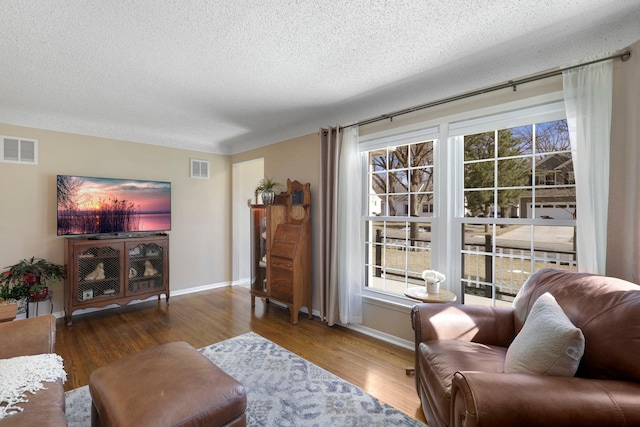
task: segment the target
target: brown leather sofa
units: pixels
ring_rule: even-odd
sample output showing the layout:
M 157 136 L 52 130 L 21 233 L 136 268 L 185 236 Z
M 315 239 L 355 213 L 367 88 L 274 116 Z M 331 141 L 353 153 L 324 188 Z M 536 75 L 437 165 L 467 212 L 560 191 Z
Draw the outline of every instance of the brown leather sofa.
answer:
M 623 426 L 640 425 L 640 286 L 615 278 L 546 269 L 533 274 L 520 292 L 518 307 L 524 308 L 432 304 L 420 303 L 412 309 L 412 324 L 415 332 L 416 358 L 416 385 L 429 426 L 525 426 L 538 425 L 561 426 Z M 522 328 L 528 312 L 537 298 L 546 292 L 551 293 L 571 322 L 581 330 L 584 336 L 584 352 L 575 377 L 567 377 L 504 373 L 505 356 L 509 346 Z
M 55 352 L 55 336 L 56 332 L 55 317 L 50 315 L 9 322 L 0 323 L 0 359 L 22 356 Z M 67 426 L 65 415 L 65 398 L 62 380 L 45 383 L 46 389 L 38 390 L 35 395 L 27 395 L 28 401 L 18 405 L 25 410 L 20 413 L 0 419 L 0 427 L 17 426 Z

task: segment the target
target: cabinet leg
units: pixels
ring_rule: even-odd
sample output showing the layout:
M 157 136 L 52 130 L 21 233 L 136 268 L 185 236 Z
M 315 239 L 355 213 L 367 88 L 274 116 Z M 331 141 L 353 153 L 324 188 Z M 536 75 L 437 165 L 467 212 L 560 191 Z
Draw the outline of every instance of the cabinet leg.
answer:
M 251 308 L 255 308 L 255 295 L 251 295 Z
M 296 310 L 292 307 L 290 307 L 291 316 L 291 320 L 292 324 L 297 325 L 298 323 L 298 311 Z

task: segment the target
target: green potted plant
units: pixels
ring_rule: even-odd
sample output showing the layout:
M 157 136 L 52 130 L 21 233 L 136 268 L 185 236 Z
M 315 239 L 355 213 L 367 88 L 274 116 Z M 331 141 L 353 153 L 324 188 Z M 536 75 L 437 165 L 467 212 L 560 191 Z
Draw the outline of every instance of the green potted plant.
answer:
M 283 185 L 275 180 L 275 178 L 271 178 L 265 177 L 260 181 L 258 186 L 255 191 L 256 196 L 260 194 L 262 197 L 263 203 L 269 205 L 274 203 L 275 195 L 275 191 L 279 189 L 283 188 Z
M 29 259 L 24 259 L 13 265 L 5 267 L 7 271 L 1 273 L 1 279 L 2 283 L 19 289 L 26 288 L 32 301 L 39 301 L 45 299 L 48 293 L 48 283 L 54 283 L 59 280 L 65 278 L 66 274 L 65 266 L 53 263 L 41 258 L 32 257 Z

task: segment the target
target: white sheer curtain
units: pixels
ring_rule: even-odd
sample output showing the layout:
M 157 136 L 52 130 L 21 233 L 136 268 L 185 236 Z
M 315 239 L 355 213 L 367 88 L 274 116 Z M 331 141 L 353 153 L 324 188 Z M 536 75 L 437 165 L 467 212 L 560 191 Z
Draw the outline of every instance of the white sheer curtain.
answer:
M 363 283 L 363 252 L 362 223 L 361 219 L 362 211 L 362 174 L 360 158 L 358 147 L 358 127 L 354 127 L 344 130 L 342 145 L 339 160 L 338 187 L 338 214 L 337 218 L 338 226 L 338 266 L 339 310 L 339 322 L 343 324 L 362 323 L 361 304 L 361 287 Z
M 563 72 L 563 87 L 575 174 L 577 207 L 577 255 L 578 269 L 582 272 L 605 274 L 607 241 L 607 226 L 609 183 L 609 161 L 612 97 L 612 61 L 610 60 Z

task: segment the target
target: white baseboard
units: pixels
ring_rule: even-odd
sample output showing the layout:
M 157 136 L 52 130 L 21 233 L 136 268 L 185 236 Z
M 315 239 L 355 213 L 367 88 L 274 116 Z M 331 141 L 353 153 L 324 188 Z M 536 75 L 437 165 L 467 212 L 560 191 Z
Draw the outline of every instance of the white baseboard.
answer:
M 170 293 L 171 296 L 176 296 L 189 294 L 203 291 L 207 290 L 220 288 L 230 286 L 232 286 L 232 282 L 227 281 L 211 284 L 199 286 L 189 288 L 177 290 L 175 291 L 171 290 Z
M 406 340 L 383 332 L 360 325 L 354 324 L 344 325 L 346 327 L 353 330 L 383 341 L 411 350 L 415 350 L 415 344 L 411 341 Z

